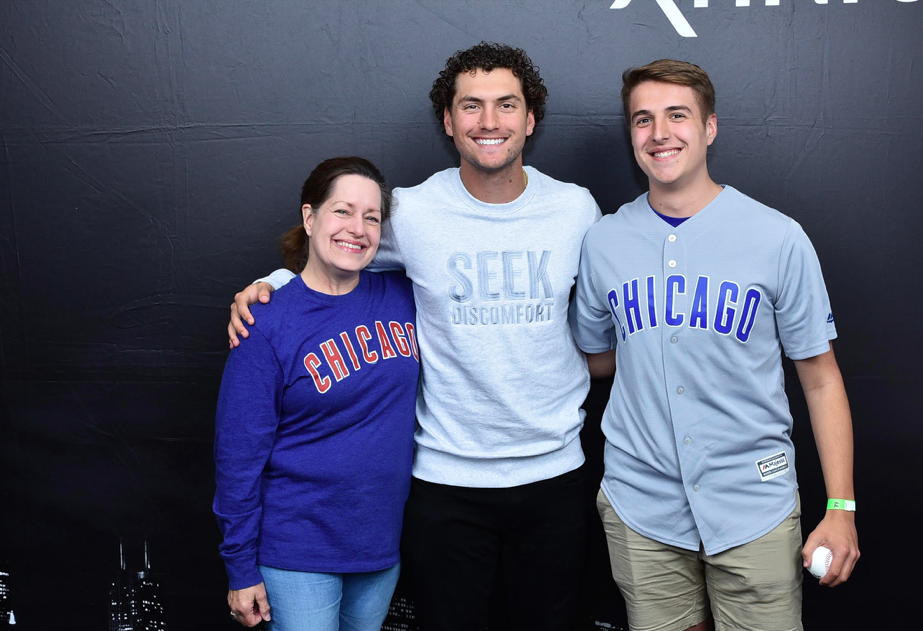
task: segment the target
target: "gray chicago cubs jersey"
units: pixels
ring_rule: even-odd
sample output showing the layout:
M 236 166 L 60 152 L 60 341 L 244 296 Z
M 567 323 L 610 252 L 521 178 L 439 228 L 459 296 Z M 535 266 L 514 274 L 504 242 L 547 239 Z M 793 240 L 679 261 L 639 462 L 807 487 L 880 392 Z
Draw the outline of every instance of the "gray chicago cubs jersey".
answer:
M 584 242 L 571 323 L 579 347 L 590 354 L 617 349 L 616 373 L 602 428 L 606 436 L 603 490 L 622 520 L 644 536 L 686 549 L 697 550 L 701 540 L 708 555 L 757 539 L 780 523 L 795 507 L 796 480 L 791 435 L 792 421 L 784 388 L 781 351 L 794 360 L 824 354 L 836 333 L 819 262 L 808 238 L 795 221 L 727 186 L 710 204 L 678 227 L 672 227 L 651 211 L 646 194 L 591 227 Z

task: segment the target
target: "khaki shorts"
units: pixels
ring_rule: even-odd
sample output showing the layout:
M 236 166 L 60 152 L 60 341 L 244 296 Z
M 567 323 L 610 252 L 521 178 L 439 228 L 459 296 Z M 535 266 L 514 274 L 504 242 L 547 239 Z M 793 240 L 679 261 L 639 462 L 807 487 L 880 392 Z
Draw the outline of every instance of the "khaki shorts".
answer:
M 699 551 L 690 551 L 654 541 L 633 531 L 622 522 L 600 489 L 597 505 L 606 533 L 613 576 L 626 602 L 630 629 L 634 631 L 682 631 L 703 621 L 713 614 L 715 631 L 746 630 L 777 631 L 801 631 L 802 584 L 800 496 L 793 512 L 780 525 L 759 539 L 714 555 L 707 555 L 701 547 Z

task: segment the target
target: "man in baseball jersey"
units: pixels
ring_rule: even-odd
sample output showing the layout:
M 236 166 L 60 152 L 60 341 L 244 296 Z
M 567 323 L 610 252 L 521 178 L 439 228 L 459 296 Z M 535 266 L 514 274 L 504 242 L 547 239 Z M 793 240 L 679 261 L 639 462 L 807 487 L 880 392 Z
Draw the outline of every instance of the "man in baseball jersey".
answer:
M 622 99 L 635 157 L 648 178 L 650 191 L 593 226 L 585 237 L 571 321 L 580 349 L 609 359 L 609 373 L 617 369 L 604 419 L 605 473 L 597 503 L 606 529 L 613 574 L 626 600 L 631 629 L 673 631 L 715 629 L 801 630 L 801 567 L 820 544 L 833 550 L 833 563 L 822 584 L 834 586 L 847 580 L 859 556 L 854 518 L 852 427 L 846 394 L 830 341 L 837 336 L 820 266 L 810 241 L 795 221 L 710 178 L 705 153 L 717 134 L 713 86 L 702 68 L 685 62 L 662 60 L 623 73 Z M 783 386 L 782 351 L 794 361 L 807 402 L 830 501 L 826 515 L 802 546 L 790 410 Z
M 405 512 L 402 565 L 411 575 L 417 614 L 424 631 L 486 629 L 493 582 L 503 579 L 511 628 L 561 630 L 573 628 L 584 552 L 585 531 L 583 454 L 579 437 L 589 380 L 586 361 L 573 340 L 567 318 L 569 297 L 577 272 L 581 243 L 588 227 L 600 218 L 600 210 L 586 189 L 556 181 L 521 162 L 523 146 L 543 116 L 547 92 L 535 66 L 522 50 L 483 42 L 450 58 L 430 94 L 436 117 L 457 148 L 461 166 L 438 173 L 416 187 L 394 190 L 396 206 L 371 269 L 402 268 L 413 282 L 422 368 L 411 489 Z M 252 323 L 247 305 L 269 292 L 252 285 L 237 296 L 228 333 L 246 335 L 240 316 Z M 283 271 L 279 283 L 293 276 Z

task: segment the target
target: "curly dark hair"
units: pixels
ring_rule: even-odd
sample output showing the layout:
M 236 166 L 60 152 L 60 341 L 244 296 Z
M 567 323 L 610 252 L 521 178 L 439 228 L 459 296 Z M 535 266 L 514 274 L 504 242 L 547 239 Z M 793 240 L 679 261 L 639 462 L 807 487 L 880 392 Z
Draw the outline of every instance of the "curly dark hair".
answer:
M 447 60 L 445 68 L 434 82 L 430 96 L 435 115 L 441 126 L 446 108 L 450 109 L 455 96 L 456 78 L 461 74 L 467 72 L 472 73 L 479 69 L 488 72 L 496 68 L 510 69 L 520 81 L 527 108 L 532 111 L 536 125 L 544 118 L 547 90 L 539 73 L 539 68 L 535 66 L 524 50 L 506 45 L 484 41 L 466 50 L 460 50 Z M 526 140 L 532 139 L 529 135 Z

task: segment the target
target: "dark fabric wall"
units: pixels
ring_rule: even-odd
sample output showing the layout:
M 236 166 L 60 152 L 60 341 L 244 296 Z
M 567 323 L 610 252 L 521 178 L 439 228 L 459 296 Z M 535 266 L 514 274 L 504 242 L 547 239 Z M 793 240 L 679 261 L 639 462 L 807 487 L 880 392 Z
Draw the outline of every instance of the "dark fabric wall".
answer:
M 8 583 L 19 629 L 105 629 L 122 539 L 129 569 L 142 565 L 143 541 L 149 544 L 151 572 L 161 584 L 166 629 L 229 628 L 224 601 L 226 586 L 210 504 L 213 487 L 211 452 L 214 406 L 226 351 L 227 307 L 236 289 L 280 265 L 276 237 L 299 220 L 298 188 L 314 164 L 332 155 L 361 154 L 380 165 L 394 186 L 410 186 L 458 159 L 430 110 L 427 94 L 447 55 L 485 39 L 524 47 L 540 67 L 550 94 L 547 117 L 526 150 L 526 162 L 556 178 L 587 186 L 607 213 L 639 194 L 645 184 L 631 154 L 618 95 L 622 70 L 665 56 L 689 60 L 707 69 L 717 87 L 719 134 L 709 157 L 712 176 L 798 219 L 813 240 L 824 268 L 840 334 L 835 346 L 855 414 L 861 560 L 853 580 L 837 590 L 821 589 L 806 575 L 805 620 L 809 628 L 908 628 L 919 581 L 902 549 L 913 545 L 920 519 L 917 464 L 923 449 L 920 340 L 915 334 L 923 284 L 913 268 L 923 230 L 920 142 L 923 137 L 923 3 L 912 0 L 798 0 L 628 1 L 557 2 L 550 0 L 313 0 L 309 2 L 221 0 L 6 0 L 0 4 L 0 351 L 3 378 L 0 436 L 0 583 Z M 806 533 L 823 514 L 824 488 L 802 397 L 793 373 L 789 375 Z M 600 539 L 596 541 L 587 586 L 587 629 L 625 624 Z M 595 384 L 584 443 L 593 469 L 601 475 L 599 417 L 607 395 L 606 384 Z

